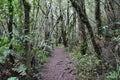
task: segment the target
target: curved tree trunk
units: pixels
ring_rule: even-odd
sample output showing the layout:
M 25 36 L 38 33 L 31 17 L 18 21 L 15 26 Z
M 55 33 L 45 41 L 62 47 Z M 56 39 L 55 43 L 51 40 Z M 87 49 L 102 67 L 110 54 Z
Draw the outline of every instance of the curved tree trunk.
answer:
M 84 5 L 82 1 L 80 2 L 77 0 L 70 0 L 72 5 L 76 10 L 81 20 L 86 26 L 90 35 L 91 39 L 94 49 L 97 54 L 98 59 L 101 59 L 101 51 L 99 47 L 96 43 L 94 34 L 92 28 L 92 27 L 89 22 L 87 15 L 85 11 L 86 10 L 82 8 L 82 5 Z

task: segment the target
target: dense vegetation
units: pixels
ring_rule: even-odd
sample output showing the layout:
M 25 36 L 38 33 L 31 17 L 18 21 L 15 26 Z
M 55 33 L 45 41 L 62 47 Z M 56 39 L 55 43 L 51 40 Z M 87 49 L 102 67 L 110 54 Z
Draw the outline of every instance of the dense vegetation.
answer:
M 47 57 L 51 55 L 52 50 L 55 46 L 59 46 L 59 44 L 63 44 L 68 52 L 73 56 L 73 62 L 77 69 L 77 74 L 79 79 L 88 80 L 119 80 L 120 78 L 120 0 L 0 0 L 0 79 L 5 80 L 38 80 L 41 74 L 40 70 L 43 63 L 47 61 Z

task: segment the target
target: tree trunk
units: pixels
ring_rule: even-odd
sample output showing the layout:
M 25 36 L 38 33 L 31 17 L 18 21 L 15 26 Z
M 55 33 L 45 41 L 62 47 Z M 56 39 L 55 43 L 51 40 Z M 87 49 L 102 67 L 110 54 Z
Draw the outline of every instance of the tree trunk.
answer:
M 97 23 L 98 35 L 100 38 L 102 36 L 102 32 L 101 21 L 101 13 L 100 4 L 100 0 L 95 0 L 95 6 L 96 4 L 95 9 L 95 18 Z
M 83 3 L 81 0 L 81 2 L 74 0 L 70 0 L 72 4 L 72 5 L 76 10 L 81 20 L 86 26 L 90 35 L 91 39 L 94 49 L 97 54 L 98 59 L 101 59 L 101 51 L 99 47 L 96 43 L 94 34 L 92 28 L 92 27 L 89 22 L 87 15 L 85 11 L 86 10 L 82 8 L 81 5 L 85 5 L 81 3 Z
M 80 18 L 78 18 L 78 26 L 79 30 L 80 42 L 80 50 L 82 55 L 85 55 L 87 50 L 87 46 L 88 48 L 87 44 L 87 40 L 85 28 L 85 24 L 83 23 L 82 22 Z
M 27 35 L 26 39 L 27 38 L 24 43 L 25 49 L 26 61 L 26 65 L 28 69 L 27 70 L 27 75 L 29 76 L 27 76 L 29 80 L 31 79 L 31 61 L 30 56 L 31 58 L 30 51 L 30 45 L 28 37 L 30 33 L 30 8 L 31 8 L 29 3 L 25 0 L 23 0 L 24 9 L 24 13 L 25 17 L 24 20 L 24 26 L 25 32 L 24 33 L 26 37 Z
M 9 42 L 11 42 L 11 40 L 13 37 L 13 31 L 12 33 L 13 27 L 12 28 L 13 20 L 13 12 L 14 8 L 13 10 L 12 0 L 8 0 L 9 6 L 8 5 L 9 13 L 9 17 L 8 26 L 9 38 Z M 13 55 L 9 54 L 10 62 L 14 64 L 14 59 Z M 11 51 L 12 49 L 12 43 L 9 48 Z

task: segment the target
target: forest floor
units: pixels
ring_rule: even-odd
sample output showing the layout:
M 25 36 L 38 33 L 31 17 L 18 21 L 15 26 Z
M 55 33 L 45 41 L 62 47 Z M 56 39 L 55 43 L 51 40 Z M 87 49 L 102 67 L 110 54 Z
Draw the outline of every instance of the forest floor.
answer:
M 70 60 L 70 56 L 68 56 L 68 55 L 63 48 L 55 48 L 51 57 L 48 58 L 48 62 L 46 63 L 45 64 L 42 70 L 43 75 L 42 76 L 42 80 L 76 80 L 76 72 L 75 68 Z

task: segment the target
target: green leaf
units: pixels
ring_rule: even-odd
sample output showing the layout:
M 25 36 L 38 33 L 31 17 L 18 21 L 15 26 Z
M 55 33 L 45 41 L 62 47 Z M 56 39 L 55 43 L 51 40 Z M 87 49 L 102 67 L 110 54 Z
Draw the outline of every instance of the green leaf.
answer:
M 16 77 L 11 77 L 9 78 L 7 79 L 9 80 L 20 80 Z
M 20 66 L 16 66 L 15 68 L 12 68 L 13 70 L 18 72 L 19 73 L 21 74 L 19 75 L 26 75 L 26 69 L 27 69 L 24 64 L 20 64 Z

